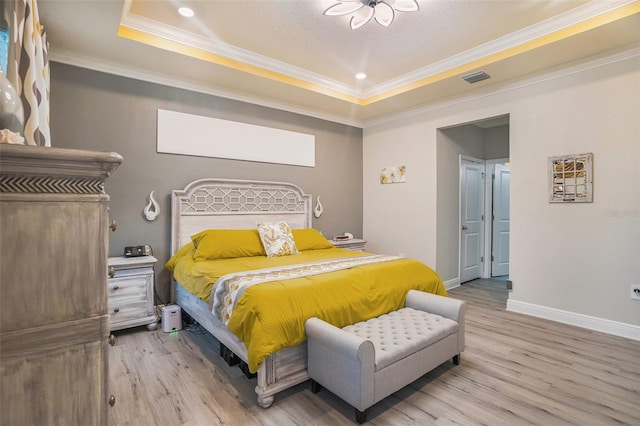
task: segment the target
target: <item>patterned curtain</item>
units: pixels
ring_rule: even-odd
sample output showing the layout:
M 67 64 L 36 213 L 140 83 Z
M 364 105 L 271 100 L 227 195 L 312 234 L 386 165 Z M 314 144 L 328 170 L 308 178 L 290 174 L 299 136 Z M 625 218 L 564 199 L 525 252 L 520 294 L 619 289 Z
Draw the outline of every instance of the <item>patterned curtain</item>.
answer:
M 13 51 L 14 58 L 8 62 L 16 67 L 15 71 L 16 87 L 21 97 L 24 110 L 24 136 L 28 145 L 51 146 L 49 119 L 50 74 L 48 56 L 48 45 L 44 28 L 40 23 L 36 0 L 15 0 L 12 29 Z

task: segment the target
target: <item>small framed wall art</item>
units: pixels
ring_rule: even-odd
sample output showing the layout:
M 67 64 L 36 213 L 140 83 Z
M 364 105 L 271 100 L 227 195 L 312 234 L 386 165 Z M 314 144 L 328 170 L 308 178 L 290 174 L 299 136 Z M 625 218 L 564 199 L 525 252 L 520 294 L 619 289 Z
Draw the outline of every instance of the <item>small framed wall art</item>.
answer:
M 575 203 L 588 202 L 593 202 L 593 153 L 580 154 L 549 157 L 549 203 L 564 203 L 571 202 Z
M 381 170 L 380 177 L 380 183 L 383 184 L 398 183 L 402 183 L 406 182 L 406 166 L 393 166 L 391 167 L 386 167 Z

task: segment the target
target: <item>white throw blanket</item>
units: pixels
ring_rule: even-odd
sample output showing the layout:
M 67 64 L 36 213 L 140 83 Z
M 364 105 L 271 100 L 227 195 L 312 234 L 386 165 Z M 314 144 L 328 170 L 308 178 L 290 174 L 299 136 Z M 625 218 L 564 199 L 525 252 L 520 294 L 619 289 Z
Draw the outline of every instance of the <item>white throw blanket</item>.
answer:
M 217 279 L 213 286 L 210 300 L 212 304 L 211 309 L 212 313 L 226 325 L 236 304 L 246 289 L 254 285 L 267 282 L 297 278 L 348 269 L 362 265 L 389 261 L 401 259 L 397 256 L 381 255 L 372 255 L 370 256 L 335 259 L 288 266 L 276 267 L 228 274 Z

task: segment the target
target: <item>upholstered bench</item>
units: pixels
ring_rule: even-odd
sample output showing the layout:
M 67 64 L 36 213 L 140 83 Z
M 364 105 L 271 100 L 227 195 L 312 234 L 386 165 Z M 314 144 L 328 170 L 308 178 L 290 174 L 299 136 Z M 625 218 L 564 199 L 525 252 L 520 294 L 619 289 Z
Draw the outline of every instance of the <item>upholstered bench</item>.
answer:
M 465 302 L 411 289 L 407 295 L 404 308 L 341 329 L 316 318 L 308 319 L 305 326 L 308 342 L 308 373 L 312 381 L 312 392 L 317 393 L 322 385 L 355 408 L 357 422 L 362 423 L 366 420 L 367 409 L 379 401 L 409 384 L 449 359 L 458 365 L 460 361 L 460 354 L 464 349 L 464 335 L 466 306 Z

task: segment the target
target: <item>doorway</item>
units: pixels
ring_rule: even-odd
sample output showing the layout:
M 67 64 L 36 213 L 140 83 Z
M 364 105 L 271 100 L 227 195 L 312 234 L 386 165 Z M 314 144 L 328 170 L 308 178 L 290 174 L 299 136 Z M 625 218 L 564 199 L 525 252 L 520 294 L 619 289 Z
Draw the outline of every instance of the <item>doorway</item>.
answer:
M 437 145 L 436 218 L 436 269 L 441 276 L 447 288 L 452 288 L 474 278 L 491 278 L 492 272 L 491 257 L 494 246 L 493 225 L 493 184 L 492 177 L 495 164 L 508 163 L 510 155 L 510 116 L 506 114 L 471 122 L 457 124 L 438 129 L 436 140 Z M 508 259 L 507 233 L 502 232 L 500 247 L 504 249 L 498 258 L 501 263 Z M 504 194 L 508 194 L 506 180 L 501 179 Z M 501 196 L 502 205 L 509 206 L 508 199 Z M 465 162 L 463 167 L 463 158 L 473 164 Z
M 509 273 L 510 209 L 510 165 L 508 159 L 484 160 L 460 155 L 460 203 L 459 276 L 461 284 L 477 278 L 493 278 L 508 279 Z
M 510 145 L 509 116 L 505 115 L 456 126 L 446 132 L 451 142 L 449 146 L 458 149 L 460 178 L 459 197 L 460 214 L 458 226 L 459 238 L 459 282 L 463 283 L 478 278 L 490 278 L 509 279 L 510 205 L 510 176 L 509 149 Z

